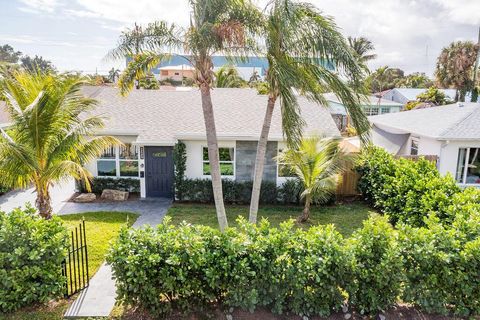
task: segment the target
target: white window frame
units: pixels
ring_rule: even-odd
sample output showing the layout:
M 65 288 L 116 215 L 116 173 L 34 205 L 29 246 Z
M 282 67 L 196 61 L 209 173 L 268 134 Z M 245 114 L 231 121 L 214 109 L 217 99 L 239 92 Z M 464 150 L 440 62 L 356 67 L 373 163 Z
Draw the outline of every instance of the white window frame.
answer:
M 293 179 L 297 177 L 295 176 L 279 176 L 279 169 L 280 165 L 285 165 L 284 163 L 278 162 L 278 159 L 276 162 L 276 173 L 277 179 L 284 179 L 288 180 L 289 179 Z M 286 149 L 286 145 L 284 148 L 277 146 L 277 158 L 283 150 Z
M 460 149 L 466 149 L 466 152 L 464 166 L 464 171 L 462 177 L 462 181 L 456 183 L 465 186 L 473 186 L 477 187 L 480 186 L 480 183 L 466 183 L 467 178 L 468 164 L 471 149 L 475 148 L 476 149 L 480 149 L 480 146 L 476 147 L 459 147 L 458 150 L 457 155 L 457 159 L 456 164 L 457 162 L 456 173 L 458 170 L 458 161 L 459 153 Z
M 138 150 L 136 159 L 120 159 L 120 146 L 115 146 L 114 148 L 115 158 L 101 158 L 101 157 L 96 159 L 96 176 L 102 178 L 113 178 L 126 179 L 130 178 L 135 179 L 140 179 L 140 173 L 136 176 L 121 176 L 120 173 L 120 162 L 123 161 L 136 161 L 138 165 L 138 172 L 140 172 L 140 160 L 139 162 L 140 154 L 140 147 L 138 146 L 134 146 L 139 149 Z M 100 175 L 98 171 L 98 161 L 110 161 L 115 162 L 116 175 L 114 176 L 110 176 Z
M 380 110 L 380 114 L 386 114 L 391 113 L 391 108 L 389 107 L 381 107 Z
M 236 152 L 236 147 L 234 146 L 219 146 L 218 149 L 223 148 L 233 149 L 233 157 L 234 157 L 233 161 L 225 161 L 219 160 L 219 164 L 224 163 L 229 163 L 233 164 L 233 175 L 221 175 L 222 179 L 223 178 L 235 179 L 236 175 L 236 161 L 237 157 Z M 204 174 L 203 167 L 205 163 L 209 163 L 211 161 L 207 160 L 203 160 L 203 152 L 204 148 L 207 148 L 207 153 L 208 151 L 208 146 L 204 145 L 202 145 L 201 152 L 201 161 L 202 159 L 201 168 L 202 176 L 205 178 L 211 178 L 211 175 L 208 175 Z
M 412 138 L 410 142 L 410 155 L 418 156 L 419 154 L 419 139 L 415 138 Z M 414 143 L 416 143 L 416 153 L 415 155 L 413 154 L 412 153 Z

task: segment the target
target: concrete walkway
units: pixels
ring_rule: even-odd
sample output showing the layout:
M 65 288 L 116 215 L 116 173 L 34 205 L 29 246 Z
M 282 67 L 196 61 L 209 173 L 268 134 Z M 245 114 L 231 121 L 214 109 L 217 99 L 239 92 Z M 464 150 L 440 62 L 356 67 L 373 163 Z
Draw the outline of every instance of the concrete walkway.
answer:
M 81 292 L 81 293 L 67 311 L 63 317 L 67 318 L 96 317 L 108 317 L 114 306 L 116 298 L 116 293 L 115 282 L 112 278 L 112 272 L 110 266 L 104 263 L 90 281 L 89 287 Z M 148 225 L 154 226 L 161 222 L 172 202 L 167 199 L 144 199 L 144 200 L 110 203 L 66 203 L 62 210 L 62 214 L 68 214 L 92 211 L 126 211 L 139 213 L 140 217 L 136 221 L 132 227 L 139 228 Z

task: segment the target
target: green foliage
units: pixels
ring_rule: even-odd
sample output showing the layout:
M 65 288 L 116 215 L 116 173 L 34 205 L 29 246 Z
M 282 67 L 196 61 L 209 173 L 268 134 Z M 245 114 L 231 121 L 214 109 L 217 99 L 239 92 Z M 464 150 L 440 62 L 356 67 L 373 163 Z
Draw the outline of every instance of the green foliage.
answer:
M 375 215 L 368 220 L 364 221 L 364 227 L 353 234 L 350 245 L 354 258 L 355 267 L 354 270 L 354 285 L 349 287 L 350 301 L 362 314 L 375 314 L 390 307 L 396 302 L 399 295 L 403 278 L 403 261 L 398 248 L 397 233 L 389 223 L 386 217 Z
M 352 260 L 343 243 L 342 236 L 331 226 L 318 226 L 306 231 L 293 229 L 293 221 L 282 224 L 280 228 L 273 228 L 264 220 L 258 226 L 239 220 L 239 229 L 229 229 L 224 233 L 207 227 L 184 224 L 178 227 L 171 226 L 167 220 L 157 228 L 131 231 L 124 229 L 108 255 L 107 261 L 111 264 L 117 280 L 118 297 L 123 302 L 145 308 L 155 314 L 166 314 L 174 307 L 184 311 L 190 311 L 220 301 L 227 307 L 239 307 L 252 310 L 258 307 L 267 307 L 278 313 L 290 312 L 306 315 L 329 315 L 332 310 L 339 309 L 345 299 L 342 289 L 351 279 Z
M 422 102 L 431 103 L 438 106 L 439 105 L 443 105 L 447 104 L 451 102 L 442 91 L 438 90 L 438 88 L 432 86 L 427 90 L 416 97 L 418 102 Z
M 27 55 L 21 58 L 20 59 L 22 68 L 26 71 L 34 74 L 39 73 L 52 73 L 56 72 L 56 70 L 51 61 L 45 59 L 41 56 L 37 56 L 36 54 L 34 58 L 31 58 L 31 57 Z
M 185 180 L 186 162 L 187 158 L 186 151 L 186 146 L 181 140 L 174 146 L 173 153 L 173 157 L 175 172 L 174 178 L 175 192 L 176 199 L 181 200 L 183 199 L 183 195 L 185 191 L 185 186 L 184 182 Z
M 151 90 L 155 90 L 160 89 L 160 85 L 159 83 L 153 74 L 154 73 L 148 73 L 147 75 L 141 78 L 140 79 L 138 82 L 138 87 L 144 89 Z
M 463 212 L 454 220 L 453 227 L 442 225 L 436 216 L 429 219 L 427 227 L 417 228 L 406 225 L 400 227 L 400 244 L 405 263 L 406 274 L 405 289 L 401 298 L 405 301 L 419 306 L 428 312 L 446 314 L 452 311 L 458 315 L 464 316 L 480 314 L 480 301 L 476 298 L 480 297 L 480 279 L 479 275 L 480 259 L 480 210 L 468 214 L 469 219 L 465 219 Z
M 0 46 L 0 62 L 13 63 L 17 63 L 22 54 L 20 51 L 15 51 L 13 47 L 8 44 L 7 44 Z
M 261 95 L 268 95 L 269 91 L 269 87 L 267 82 L 263 81 L 262 81 L 254 83 L 254 87 L 256 88 L 258 94 Z
M 404 71 L 398 68 L 392 68 L 388 66 L 384 66 L 377 69 L 372 73 L 369 76 L 366 81 L 369 88 L 372 93 L 381 92 L 385 90 L 391 89 L 397 86 L 397 84 L 400 80 L 404 78 Z
M 396 87 L 412 88 L 428 88 L 433 86 L 433 81 L 424 73 L 416 72 L 405 76 L 405 77 L 398 80 L 396 84 Z
M 404 159 L 394 159 L 392 155 L 380 148 L 371 147 L 365 149 L 357 168 L 361 175 L 359 183 L 359 189 L 368 201 L 388 215 L 394 223 L 399 221 L 418 226 L 424 225 L 424 220 L 429 214 L 434 213 L 443 220 L 451 221 L 456 214 L 449 207 L 455 204 L 455 195 L 462 192 L 451 175 L 441 176 L 433 163 L 423 159 L 416 161 Z
M 377 56 L 378 55 L 374 54 L 370 52 L 376 49 L 375 48 L 372 42 L 368 39 L 364 37 L 354 38 L 356 37 L 348 37 L 348 42 L 350 46 L 354 52 L 361 63 L 365 63 L 376 58 Z
M 215 74 L 215 79 L 214 86 L 218 88 L 241 88 L 247 86 L 247 82 L 240 77 L 240 75 L 235 67 L 231 65 L 225 65 L 218 70 Z
M 301 182 L 297 179 L 288 179 L 279 187 L 278 192 L 278 196 L 281 203 L 288 205 L 296 205 L 300 204 L 301 200 L 301 196 L 303 188 Z
M 185 179 L 183 183 L 184 187 L 184 192 L 182 196 L 182 200 L 194 202 L 209 203 L 214 203 L 212 184 L 210 179 Z M 236 181 L 228 179 L 223 179 L 222 182 L 224 201 L 231 204 L 250 204 L 252 185 L 253 185 L 251 181 Z M 273 204 L 277 202 L 277 188 L 275 182 L 267 181 L 263 181 L 262 184 L 260 194 L 260 203 L 269 204 Z
M 61 264 L 66 255 L 68 240 L 67 231 L 59 219 L 55 217 L 48 221 L 40 218 L 31 207 L 24 211 L 17 209 L 9 213 L 0 212 L 0 312 L 9 312 L 33 303 L 44 303 L 61 295 L 64 287 L 64 278 L 61 273 Z
M 136 193 L 140 193 L 140 180 L 131 178 L 122 178 L 120 179 L 116 178 L 112 178 L 94 177 L 91 181 L 91 192 L 99 194 L 105 189 L 112 189 L 126 191 Z M 80 186 L 81 192 L 89 192 L 85 188 L 83 182 Z

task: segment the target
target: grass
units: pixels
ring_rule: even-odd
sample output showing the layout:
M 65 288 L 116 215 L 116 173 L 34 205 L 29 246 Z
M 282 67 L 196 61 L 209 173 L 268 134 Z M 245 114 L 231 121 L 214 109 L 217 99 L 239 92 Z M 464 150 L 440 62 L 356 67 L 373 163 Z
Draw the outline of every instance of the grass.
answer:
M 374 211 L 362 203 L 352 203 L 330 206 L 312 207 L 309 222 L 302 224 L 297 224 L 298 227 L 307 228 L 319 224 L 334 224 L 339 232 L 346 236 L 352 235 L 353 231 L 362 226 L 362 221 L 366 219 Z M 168 210 L 167 215 L 171 217 L 172 223 L 178 224 L 185 220 L 188 223 L 205 225 L 217 228 L 218 224 L 214 206 L 201 204 L 184 204 L 176 203 Z M 273 226 L 277 226 L 282 222 L 291 218 L 295 219 L 302 212 L 302 207 L 292 206 L 264 206 L 259 208 L 258 219 L 267 218 Z M 235 226 L 237 217 L 240 215 L 248 219 L 249 206 L 226 206 L 227 216 L 230 226 Z
M 81 222 L 85 218 L 87 243 L 88 249 L 89 271 L 90 278 L 92 277 L 104 261 L 105 255 L 109 247 L 110 242 L 118 236 L 121 227 L 126 224 L 130 226 L 135 222 L 138 216 L 137 214 L 126 212 L 89 212 L 85 213 L 60 216 L 69 230 L 74 230 Z M 0 314 L 0 320 L 29 320 L 33 319 L 46 320 L 58 320 L 63 319 L 63 315 L 66 310 L 73 299 L 67 300 L 64 299 L 44 305 L 27 307 L 7 315 Z

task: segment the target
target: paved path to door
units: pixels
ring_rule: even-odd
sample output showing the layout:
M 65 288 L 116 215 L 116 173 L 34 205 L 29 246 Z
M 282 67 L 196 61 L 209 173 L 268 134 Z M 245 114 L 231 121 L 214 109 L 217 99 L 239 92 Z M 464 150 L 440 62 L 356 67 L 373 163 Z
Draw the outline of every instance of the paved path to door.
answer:
M 104 263 L 90 281 L 89 287 L 81 292 L 80 294 L 64 315 L 65 318 L 94 317 L 108 317 L 113 308 L 115 303 L 116 294 L 115 282 L 112 278 L 112 272 L 110 266 Z M 62 209 L 60 214 L 69 214 L 94 211 L 126 211 L 139 213 L 140 217 L 136 221 L 133 226 L 135 228 L 141 228 L 147 225 L 155 226 L 161 222 L 172 202 L 167 199 L 156 198 L 154 199 L 146 199 L 135 201 L 131 201 L 111 203 L 66 203 Z

